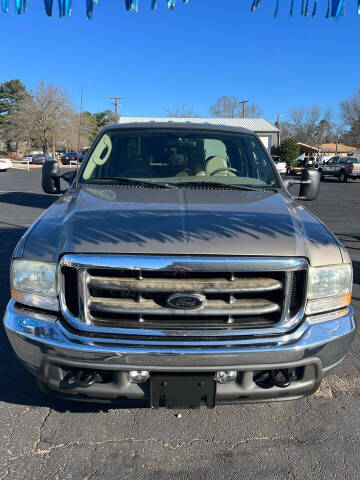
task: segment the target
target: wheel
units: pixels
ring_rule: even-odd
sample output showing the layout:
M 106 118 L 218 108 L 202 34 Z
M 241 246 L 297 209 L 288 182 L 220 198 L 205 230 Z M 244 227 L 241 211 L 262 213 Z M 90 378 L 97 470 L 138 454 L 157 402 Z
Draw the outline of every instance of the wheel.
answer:
M 345 172 L 343 171 L 341 172 L 340 173 L 339 178 L 341 182 L 346 183 L 348 180 L 348 178 Z

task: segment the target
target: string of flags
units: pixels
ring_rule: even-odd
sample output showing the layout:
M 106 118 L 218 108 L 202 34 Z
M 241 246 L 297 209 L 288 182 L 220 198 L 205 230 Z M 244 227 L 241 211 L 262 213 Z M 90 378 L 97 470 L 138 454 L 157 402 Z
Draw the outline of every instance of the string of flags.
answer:
M 289 14 L 291 18 L 295 11 L 297 4 L 300 8 L 300 15 L 306 17 L 310 16 L 315 17 L 318 9 L 319 0 L 289 0 Z M 345 12 L 345 0 L 323 0 L 327 2 L 326 18 L 333 18 L 337 21 Z M 59 16 L 63 18 L 71 15 L 72 0 L 55 0 L 55 3 L 58 3 Z M 29 0 L 14 0 L 15 12 L 19 14 L 27 12 L 28 8 Z M 90 19 L 93 17 L 94 5 L 99 3 L 99 0 L 85 0 L 86 15 Z M 124 0 L 127 11 L 138 11 L 139 5 L 139 0 Z M 46 14 L 52 17 L 54 0 L 43 0 Z M 274 17 L 277 18 L 281 5 L 285 3 L 285 0 L 275 0 L 275 6 Z M 251 11 L 255 11 L 265 1 L 261 0 L 251 0 Z M 10 0 L 0 0 L 3 13 L 7 13 L 9 9 Z M 169 10 L 174 10 L 176 0 L 165 0 Z M 162 0 L 149 0 L 151 9 L 155 10 L 158 4 Z M 356 0 L 357 12 L 360 16 L 360 0 Z M 188 3 L 189 0 L 182 0 L 183 3 Z

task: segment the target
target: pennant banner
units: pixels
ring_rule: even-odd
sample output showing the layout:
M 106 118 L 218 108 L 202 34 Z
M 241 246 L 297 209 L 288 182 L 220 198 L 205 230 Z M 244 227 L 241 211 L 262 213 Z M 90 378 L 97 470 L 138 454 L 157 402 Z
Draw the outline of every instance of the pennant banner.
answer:
M 291 18 L 296 12 L 296 5 L 298 4 L 299 14 L 305 17 L 310 16 L 315 17 L 318 10 L 318 5 L 322 0 L 288 0 L 290 8 L 289 15 Z M 345 0 L 327 0 L 326 18 L 333 17 L 336 21 L 344 14 L 345 8 Z M 71 16 L 72 0 L 57 0 L 59 15 L 61 18 Z M 17 14 L 27 11 L 29 0 L 14 0 L 14 7 Z M 86 15 L 90 20 L 93 16 L 94 6 L 100 0 L 83 0 L 85 3 Z M 140 0 L 123 0 L 128 11 L 138 11 Z M 52 17 L 53 9 L 53 4 L 55 0 L 43 0 L 46 14 Z M 280 12 L 282 7 L 286 0 L 274 0 L 275 6 L 274 17 L 277 18 Z M 9 11 L 9 4 L 12 0 L 0 0 L 2 10 L 5 14 Z M 249 0 L 251 4 L 251 11 L 255 11 L 262 4 L 262 0 Z M 165 0 L 169 10 L 173 10 L 175 7 L 176 0 Z M 161 0 L 147 0 L 150 4 L 151 9 L 155 10 L 158 4 Z M 353 0 L 356 4 L 356 11 L 360 16 L 360 0 Z M 182 0 L 183 3 L 188 3 L 189 0 Z

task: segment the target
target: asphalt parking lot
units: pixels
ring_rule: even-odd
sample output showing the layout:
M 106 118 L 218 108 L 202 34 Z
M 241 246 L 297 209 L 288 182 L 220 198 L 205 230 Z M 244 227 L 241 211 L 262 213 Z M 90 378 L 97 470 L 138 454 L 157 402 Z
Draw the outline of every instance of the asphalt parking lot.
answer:
M 112 408 L 104 410 L 86 405 L 73 405 L 68 411 L 61 402 L 49 401 L 38 389 L 36 382 L 19 364 L 14 356 L 2 326 L 0 337 L 0 479 L 74 479 L 78 480 L 113 479 L 179 479 L 307 479 L 356 479 L 360 477 L 360 396 L 360 343 L 357 337 L 345 361 L 333 371 L 313 397 L 293 402 L 235 406 L 217 406 L 215 410 L 181 411 L 181 418 L 174 411 L 141 409 L 133 410 Z M 0 315 L 2 315 L 9 297 L 8 271 L 11 253 L 17 241 L 38 215 L 56 199 L 42 193 L 40 183 L 40 170 L 23 171 L 17 170 L 0 174 Z M 360 181 L 341 184 L 330 180 L 322 183 L 320 198 L 306 205 L 336 233 L 348 249 L 354 263 L 354 307 L 360 312 Z

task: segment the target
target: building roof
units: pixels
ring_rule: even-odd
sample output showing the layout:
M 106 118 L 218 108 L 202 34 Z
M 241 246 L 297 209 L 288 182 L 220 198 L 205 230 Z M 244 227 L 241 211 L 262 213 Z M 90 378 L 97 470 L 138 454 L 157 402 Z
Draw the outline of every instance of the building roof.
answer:
M 358 150 L 354 147 L 349 146 L 339 143 L 336 146 L 336 143 L 325 143 L 319 146 L 319 147 L 323 152 L 327 152 L 348 153 L 352 153 Z
M 298 142 L 298 144 L 300 147 L 301 151 L 309 153 L 314 153 L 319 152 L 320 149 L 316 147 L 311 146 L 301 142 Z
M 255 132 L 268 133 L 275 133 L 279 132 L 278 128 L 263 118 L 224 118 L 202 117 L 194 117 L 190 118 L 178 117 L 129 117 L 121 116 L 118 123 L 144 123 L 153 122 L 166 123 L 170 122 L 183 123 L 189 122 L 198 124 L 205 123 L 215 125 L 225 125 L 235 127 L 241 127 Z

